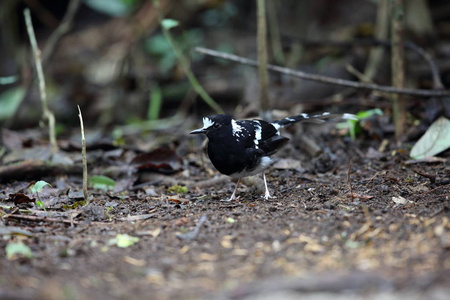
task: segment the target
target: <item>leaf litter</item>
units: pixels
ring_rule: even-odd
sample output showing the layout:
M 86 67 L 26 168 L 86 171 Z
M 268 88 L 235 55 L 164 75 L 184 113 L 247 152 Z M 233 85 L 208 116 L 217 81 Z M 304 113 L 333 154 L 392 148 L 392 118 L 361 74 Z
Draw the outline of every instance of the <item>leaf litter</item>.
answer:
M 93 201 L 87 207 L 77 203 L 81 200 L 81 173 L 43 173 L 31 164 L 27 171 L 30 177 L 50 183 L 40 194 L 47 211 L 40 210 L 27 194 L 28 180 L 10 181 L 4 176 L 0 184 L 2 204 L 0 211 L 1 250 L 11 243 L 26 245 L 34 255 L 30 258 L 17 256 L 16 260 L 0 260 L 0 276 L 5 283 L 20 282 L 8 288 L 19 295 L 22 289 L 36 293 L 55 285 L 60 289 L 73 289 L 77 298 L 109 295 L 114 298 L 133 296 L 143 298 L 151 294 L 155 298 L 201 298 L 210 295 L 227 298 L 236 295 L 261 295 L 262 291 L 254 288 L 267 282 L 284 282 L 280 286 L 266 285 L 265 293 L 286 289 L 308 292 L 330 291 L 327 282 L 333 282 L 335 292 L 350 290 L 363 291 L 354 286 L 349 278 L 361 278 L 362 286 L 378 291 L 409 289 L 418 289 L 426 283 L 430 286 L 448 286 L 450 263 L 449 185 L 442 184 L 450 172 L 446 160 L 408 164 L 407 153 L 387 150 L 380 155 L 365 156 L 366 151 L 352 151 L 352 147 L 377 148 L 375 144 L 363 146 L 356 141 L 348 145 L 344 142 L 328 144 L 330 153 L 348 153 L 333 160 L 330 171 L 319 173 L 308 156 L 280 157 L 279 168 L 272 168 L 268 174 L 269 188 L 276 197 L 267 201 L 262 199 L 257 178 L 245 181 L 238 191 L 239 200 L 229 203 L 223 201 L 234 188 L 234 182 L 216 173 L 200 151 L 184 156 L 177 156 L 177 147 L 164 147 L 147 155 L 138 149 L 117 152 L 107 143 L 97 144 L 90 168 L 100 175 L 111 166 L 120 167 L 122 171 L 108 174 L 116 184 L 122 180 L 128 180 L 119 190 L 91 190 Z M 11 195 L 24 194 L 28 206 L 22 206 Z M 67 147 L 63 150 L 76 157 L 78 149 Z M 21 279 L 27 277 L 35 283 L 31 286 Z M 294 158 L 302 162 L 300 166 L 291 164 Z M 349 173 L 349 158 L 353 164 Z M 308 290 L 306 283 L 315 287 Z M 186 147 L 182 142 L 178 147 Z

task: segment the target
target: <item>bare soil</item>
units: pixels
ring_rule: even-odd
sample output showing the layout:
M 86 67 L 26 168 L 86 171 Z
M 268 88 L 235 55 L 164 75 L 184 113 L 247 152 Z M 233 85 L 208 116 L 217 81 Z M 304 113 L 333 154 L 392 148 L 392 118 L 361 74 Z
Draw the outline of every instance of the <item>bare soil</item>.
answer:
M 171 175 L 146 172 L 120 177 L 122 183 L 130 179 L 131 185 L 121 192 L 90 190 L 93 200 L 87 206 L 75 206 L 80 197 L 70 194 L 81 189 L 81 177 L 72 175 L 48 175 L 41 178 L 52 184 L 52 188 L 46 187 L 41 197 L 46 205 L 45 212 L 32 203 L 27 206 L 12 203 L 10 195 L 24 190 L 30 181 L 4 181 L 0 186 L 2 193 L 0 230 L 3 238 L 0 242 L 0 299 L 282 299 L 305 298 L 380 299 L 384 297 L 420 299 L 448 299 L 450 283 L 449 163 L 445 159 L 435 162 L 408 162 L 407 151 L 400 149 L 378 152 L 364 144 L 328 136 L 327 143 L 328 154 L 315 159 L 307 159 L 293 146 L 280 154 L 278 168 L 272 168 L 268 174 L 269 187 L 275 197 L 267 201 L 262 198 L 260 177 L 247 181 L 240 187 L 237 202 L 222 201 L 230 196 L 235 183 L 213 171 L 200 150 L 189 142 L 181 161 L 181 170 Z M 23 243 L 31 248 L 34 257 L 28 258 L 19 255 L 6 258 L 6 246 L 13 242 Z M 140 238 L 135 244 L 122 248 L 111 242 L 120 233 Z M 99 160 L 92 164 L 91 173 L 115 164 Z M 178 193 L 167 189 L 177 183 L 188 187 L 188 193 Z M 298 159 L 302 164 L 294 166 L 292 159 Z M 103 158 L 112 150 L 101 150 Z

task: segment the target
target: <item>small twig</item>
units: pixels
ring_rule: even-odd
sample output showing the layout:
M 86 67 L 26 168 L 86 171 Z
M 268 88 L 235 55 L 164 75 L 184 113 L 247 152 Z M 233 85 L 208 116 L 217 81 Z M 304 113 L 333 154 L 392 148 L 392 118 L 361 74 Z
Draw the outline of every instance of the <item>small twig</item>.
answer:
M 151 213 L 153 214 L 136 215 L 124 217 L 114 219 L 116 220 L 114 221 L 123 221 L 132 222 L 142 220 L 146 220 L 154 217 L 158 215 L 158 213 Z
M 60 223 L 67 224 L 72 226 L 84 223 L 85 222 L 73 220 L 74 216 L 73 213 L 70 217 L 70 219 L 62 219 L 49 217 L 45 217 L 30 215 L 7 214 L 1 217 L 4 219 L 13 219 L 30 221 L 37 222 Z M 145 220 L 153 217 L 158 214 L 146 214 L 148 215 L 128 216 L 130 217 L 118 218 L 114 221 L 130 221 Z M 89 224 L 95 224 L 100 225 L 111 224 L 111 222 L 92 222 Z M 198 227 L 200 227 L 206 219 L 202 219 L 203 215 L 196 228 L 198 233 Z
M 422 57 L 427 63 L 429 65 L 433 80 L 433 88 L 436 89 L 445 89 L 440 77 L 439 70 L 436 64 L 429 54 L 425 50 L 414 43 L 409 41 L 408 41 L 404 44 L 407 48 L 412 50 Z
M 24 12 L 26 26 L 30 41 L 34 54 L 34 58 L 36 66 L 36 70 L 38 78 L 39 83 L 39 87 L 42 105 L 43 111 L 43 117 L 48 121 L 49 131 L 49 136 L 52 152 L 55 153 L 59 150 L 56 142 L 55 123 L 55 118 L 53 114 L 49 109 L 48 106 L 46 90 L 45 79 L 41 61 L 41 52 L 38 47 L 32 23 L 29 9 L 25 9 Z
M 352 189 L 351 178 L 351 174 L 352 164 L 352 160 L 350 160 L 349 165 L 347 176 L 348 186 L 349 184 L 349 189 L 351 197 L 351 201 L 353 202 L 354 201 L 354 197 Z
M 2 217 L 2 218 L 7 219 L 13 219 L 30 221 L 35 222 L 39 222 L 58 223 L 62 223 L 67 224 L 72 226 L 84 223 L 83 221 L 79 221 L 64 219 L 52 218 L 35 216 L 31 215 L 17 215 L 13 214 L 15 215 L 7 215 Z M 88 224 L 97 225 L 111 225 L 111 222 L 103 222 L 93 221 L 95 222 L 91 222 Z
M 363 206 L 362 208 L 365 216 L 365 222 L 358 231 L 354 232 L 350 237 L 350 240 L 355 240 L 360 237 L 369 230 L 372 225 L 372 222 L 368 207 L 367 206 Z
M 89 204 L 88 183 L 88 176 L 87 161 L 86 148 L 86 144 L 84 132 L 84 128 L 82 114 L 79 105 L 77 105 L 79 113 L 80 124 L 81 132 L 82 152 L 82 156 L 83 174 L 83 193 L 85 204 L 85 205 Z
M 281 39 L 279 30 L 278 17 L 277 15 L 278 11 L 278 5 L 277 7 L 278 1 L 276 0 L 268 0 L 267 5 L 268 21 L 271 43 L 274 59 L 278 64 L 284 64 L 285 60 L 283 49 L 281 43 Z
M 195 228 L 191 231 L 184 234 L 179 234 L 175 236 L 178 238 L 184 240 L 194 240 L 197 236 L 199 232 L 200 228 L 207 219 L 207 215 L 205 214 L 203 214 L 200 218 L 200 219 Z
M 449 187 L 450 185 L 450 184 L 444 184 L 446 185 L 441 185 L 437 187 L 423 193 L 419 194 L 419 196 L 423 196 L 431 193 L 441 189 L 445 187 Z
M 417 174 L 430 180 L 430 183 L 433 184 L 436 182 L 436 177 L 437 177 L 436 175 L 428 174 L 421 172 L 417 170 L 413 169 L 413 171 Z
M 10 182 L 14 180 L 22 180 L 36 178 L 40 176 L 59 175 L 67 175 L 78 174 L 81 170 L 80 166 L 75 165 L 55 164 L 50 162 L 29 160 L 25 160 L 20 162 L 12 164 L 7 164 L 0 166 L 0 182 Z
M 392 43 L 391 52 L 391 61 L 392 85 L 397 88 L 404 88 L 405 84 L 405 74 L 404 63 L 405 59 L 404 40 L 404 4 L 403 0 L 393 0 L 391 8 L 391 39 Z M 391 96 L 392 102 L 393 117 L 395 126 L 395 136 L 398 141 L 403 134 L 406 126 L 406 100 L 403 95 L 395 94 Z
M 311 74 L 299 71 L 268 64 L 267 68 L 271 71 L 282 73 L 294 77 L 306 80 L 316 81 L 322 83 L 331 84 L 361 89 L 382 91 L 385 92 L 402 94 L 425 97 L 445 97 L 450 96 L 450 90 L 429 90 L 417 89 L 397 88 L 389 86 L 384 86 L 371 83 L 364 83 L 347 80 L 314 74 Z M 201 47 L 196 47 L 197 52 L 215 57 L 224 59 L 252 66 L 256 66 L 258 65 L 257 61 L 231 54 L 221 52 Z
M 356 68 L 349 64 L 346 65 L 346 70 L 351 74 L 358 78 L 361 82 L 372 83 L 373 83 L 372 79 L 366 75 L 357 70 Z M 389 94 L 381 92 L 378 92 L 378 94 L 386 98 L 389 98 Z
M 350 48 L 354 47 L 367 46 L 388 48 L 392 48 L 392 43 L 377 35 L 377 39 L 354 39 L 350 41 L 341 41 L 327 40 L 323 41 L 306 39 L 297 37 L 282 37 L 286 40 L 290 40 L 294 38 L 299 41 L 304 45 L 308 47 L 331 47 Z M 429 53 L 428 53 L 422 48 L 410 41 L 406 41 L 404 46 L 409 50 L 413 51 L 424 59 L 429 66 L 433 79 L 433 85 L 434 89 L 445 89 L 441 81 L 438 68 L 436 64 L 432 59 Z M 375 70 L 366 70 L 374 68 L 372 66 L 368 66 L 364 72 L 365 75 L 374 75 Z M 369 60 L 376 59 L 369 54 L 368 62 L 367 65 L 377 63 Z M 388 15 L 386 12 L 379 12 L 385 15 L 384 18 Z M 379 0 L 382 1 L 391 1 L 389 0 Z M 442 97 L 447 95 L 439 95 Z
M 375 31 L 374 35 L 377 40 L 387 40 L 389 29 L 388 31 L 389 5 L 389 0 L 379 0 L 377 4 L 377 14 L 376 18 Z M 375 76 L 377 72 L 384 55 L 385 49 L 381 47 L 372 47 L 370 50 L 364 72 L 364 77 L 371 79 L 365 82 L 371 82 Z
M 171 46 L 179 62 L 191 85 L 194 89 L 207 104 L 217 113 L 222 113 L 224 112 L 220 105 L 215 102 L 204 89 L 200 84 L 190 69 L 189 61 L 188 60 L 179 48 L 175 42 L 171 34 L 169 29 L 162 25 L 163 18 L 162 13 L 160 7 L 159 0 L 153 0 L 153 4 L 156 9 L 159 22 L 164 35 Z
M 80 0 L 71 0 L 67 6 L 67 10 L 61 22 L 58 26 L 49 37 L 43 50 L 42 61 L 44 68 L 55 51 L 59 42 L 63 36 L 69 32 L 72 28 L 73 20 L 80 5 Z
M 74 224 L 78 224 L 82 222 L 70 220 L 54 218 L 42 217 L 30 215 L 8 215 L 3 217 L 4 218 L 11 219 L 24 220 L 36 222 L 48 222 L 52 223 L 55 222 L 69 224 L 69 225 Z
M 260 117 L 266 120 L 270 120 L 270 104 L 268 87 L 269 85 L 269 77 L 267 67 L 268 62 L 267 47 L 267 35 L 266 0 L 257 0 L 257 29 L 258 27 L 257 36 L 258 66 L 259 89 L 260 107 Z

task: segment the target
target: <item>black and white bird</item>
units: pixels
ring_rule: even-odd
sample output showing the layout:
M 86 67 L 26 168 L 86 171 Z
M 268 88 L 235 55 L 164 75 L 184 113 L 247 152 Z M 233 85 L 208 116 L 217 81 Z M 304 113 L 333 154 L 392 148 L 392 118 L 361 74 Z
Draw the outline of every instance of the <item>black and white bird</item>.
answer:
M 265 188 L 265 199 L 271 198 L 268 188 L 264 171 L 271 165 L 272 160 L 271 156 L 287 143 L 289 139 L 280 135 L 279 129 L 293 124 L 298 122 L 307 121 L 319 123 L 323 122 L 327 119 L 334 117 L 340 117 L 344 119 L 357 119 L 353 114 L 344 114 L 340 115 L 325 113 L 318 115 L 313 115 L 303 114 L 271 122 L 256 119 L 252 120 L 236 120 L 229 116 L 220 114 L 206 117 L 203 118 L 203 127 L 199 129 L 191 131 L 190 134 L 205 134 L 208 139 L 207 152 L 210 159 L 215 168 L 221 173 L 239 179 L 232 195 L 230 201 L 235 199 L 236 191 L 242 177 L 251 176 L 262 172 Z

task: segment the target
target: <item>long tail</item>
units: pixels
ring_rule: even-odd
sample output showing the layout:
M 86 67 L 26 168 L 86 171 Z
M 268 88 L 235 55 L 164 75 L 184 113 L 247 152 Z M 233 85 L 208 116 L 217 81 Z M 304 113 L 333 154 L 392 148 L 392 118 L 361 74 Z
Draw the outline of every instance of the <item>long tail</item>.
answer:
M 342 114 L 330 114 L 329 112 L 325 112 L 325 113 L 318 115 L 309 115 L 305 113 L 295 116 L 271 122 L 271 123 L 277 127 L 285 127 L 298 122 L 305 122 L 320 123 L 325 122 L 326 119 L 334 118 L 338 118 L 354 120 L 358 120 L 356 116 L 355 115 L 346 113 Z

